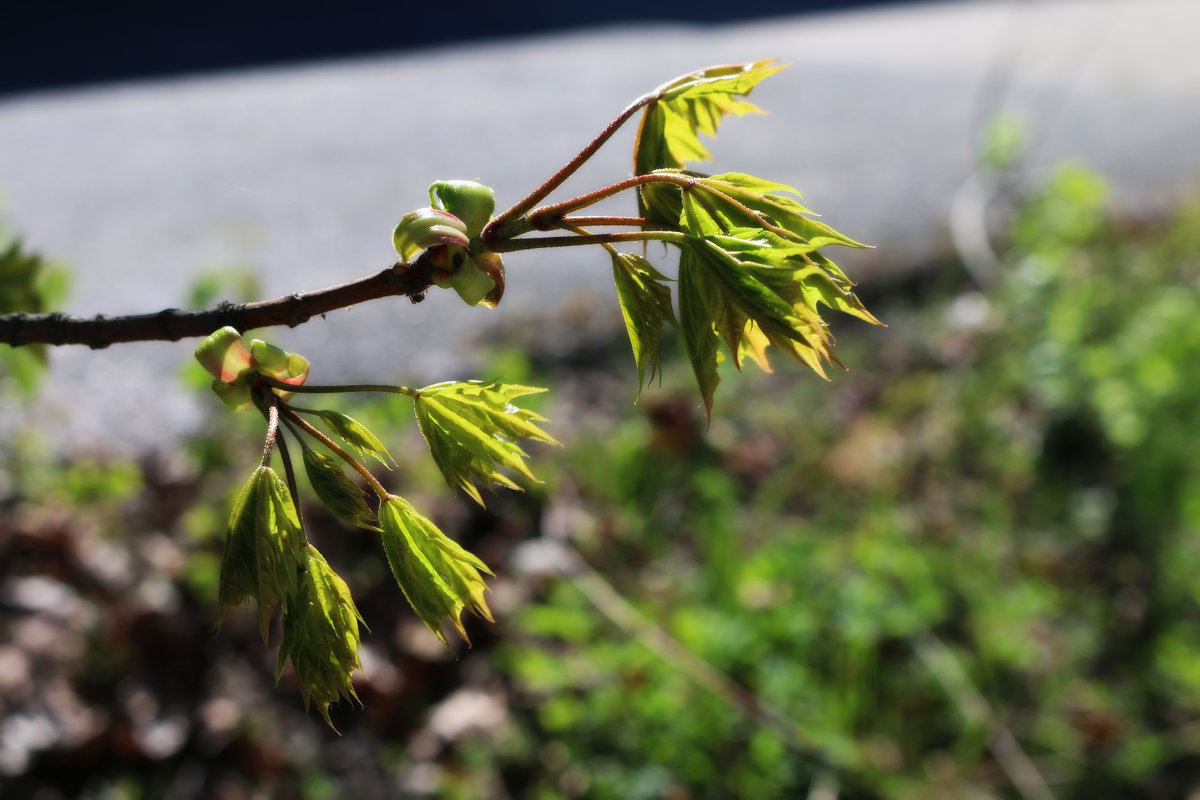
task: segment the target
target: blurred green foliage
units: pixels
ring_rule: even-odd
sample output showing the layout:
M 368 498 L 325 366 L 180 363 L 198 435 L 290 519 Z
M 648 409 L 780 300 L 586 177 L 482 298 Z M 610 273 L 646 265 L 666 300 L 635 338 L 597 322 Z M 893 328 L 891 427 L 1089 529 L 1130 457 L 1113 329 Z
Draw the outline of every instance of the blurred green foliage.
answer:
M 695 400 L 687 363 L 672 361 L 630 412 L 632 367 L 624 341 L 549 357 L 521 344 L 485 364 L 486 378 L 554 386 L 539 408 L 566 448 L 530 448 L 544 487 L 488 497 L 487 510 L 449 501 L 414 427 L 410 400 L 345 405 L 345 410 L 380 434 L 400 465 L 384 480 L 429 504 L 439 523 L 494 568 L 496 625 L 470 627 L 474 648 L 454 661 L 397 599 L 372 537 L 349 532 L 318 506 L 302 509 L 313 539 L 345 575 L 373 627 L 362 657 L 371 680 L 355 684 L 367 710 L 334 716 L 343 738 L 301 715 L 287 681 L 277 690 L 251 615 L 230 617 L 215 638 L 218 554 L 237 465 L 254 456 L 230 441 L 227 416 L 193 436 L 170 469 L 82 459 L 70 467 L 38 457 L 33 443 L 10 442 L 0 474 L 0 595 L 12 606 L 0 620 L 9 664 L 32 623 L 55 624 L 66 655 L 29 654 L 47 689 L 12 691 L 5 718 L 37 719 L 69 685 L 107 727 L 93 739 L 32 754 L 26 773 L 0 775 L 0 790 L 44 796 L 186 796 L 533 798 L 795 798 L 1005 798 L 1022 796 L 993 746 L 1007 729 L 1055 798 L 1179 798 L 1200 783 L 1200 468 L 1193 453 L 1200 436 L 1200 205 L 1156 223 L 1113 219 L 1103 180 L 1080 166 L 1063 166 L 1017 214 L 997 284 L 981 288 L 953 264 L 866 298 L 890 329 L 842 329 L 838 354 L 855 369 L 826 383 L 792 371 L 724 377 L 722 406 L 709 424 Z M 20 603 L 53 583 L 89 613 L 48 623 Z M 189 732 L 168 755 L 138 749 L 169 722 Z M 529 547 L 559 555 L 532 569 Z
M 846 797 L 1015 797 L 1013 782 L 988 748 L 1000 724 L 1010 730 L 1056 797 L 1183 797 L 1200 779 L 1193 755 L 1200 740 L 1200 404 L 1200 207 L 1187 208 L 1170 225 L 1125 224 L 1109 217 L 1104 181 L 1079 165 L 1059 169 L 1014 221 L 1003 279 L 982 291 L 950 270 L 883 308 L 889 331 L 842 337 L 843 359 L 856 369 L 826 386 L 784 375 L 737 382 L 707 437 L 690 402 L 644 399 L 648 412 L 570 446 L 566 470 L 587 512 L 571 533 L 582 556 L 673 638 L 749 691 L 751 710 L 692 681 L 687 665 L 661 658 L 605 620 L 568 577 L 551 580 L 540 601 L 518 612 L 502 648 L 503 663 L 528 704 L 527 735 L 561 757 L 542 759 L 532 797 L 802 797 L 822 771 L 842 775 Z M 762 709 L 776 710 L 800 733 L 800 748 L 762 720 Z
M 66 297 L 68 283 L 67 272 L 60 267 L 49 263 L 38 254 L 27 250 L 22 242 L 0 227 L 0 314 L 19 312 L 40 313 L 52 310 Z M 43 345 L 18 348 L 5 347 L 0 350 L 0 384 L 7 384 L 17 389 L 26 397 L 30 397 L 36 388 L 38 379 L 45 366 L 46 354 Z

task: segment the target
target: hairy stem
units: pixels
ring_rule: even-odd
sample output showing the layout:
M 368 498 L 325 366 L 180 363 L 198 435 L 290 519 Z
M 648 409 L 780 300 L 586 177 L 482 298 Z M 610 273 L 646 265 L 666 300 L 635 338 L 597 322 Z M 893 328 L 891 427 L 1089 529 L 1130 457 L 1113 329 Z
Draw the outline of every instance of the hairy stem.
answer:
M 275 443 L 278 437 L 278 431 L 279 417 L 277 408 L 275 404 L 272 404 L 265 409 L 264 413 L 267 418 L 268 426 L 263 449 L 263 456 L 260 462 L 260 467 L 265 467 L 269 464 Z
M 619 216 L 568 216 L 561 218 L 560 223 L 564 226 L 611 226 L 634 227 L 646 229 L 660 228 L 660 223 L 641 217 Z

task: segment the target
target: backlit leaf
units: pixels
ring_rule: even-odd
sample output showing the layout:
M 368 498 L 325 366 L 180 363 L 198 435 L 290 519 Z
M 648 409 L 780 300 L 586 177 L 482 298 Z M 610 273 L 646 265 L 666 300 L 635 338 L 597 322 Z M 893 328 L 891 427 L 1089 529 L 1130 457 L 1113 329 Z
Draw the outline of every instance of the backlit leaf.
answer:
M 303 461 L 307 476 L 314 491 L 323 504 L 338 517 L 349 524 L 370 529 L 376 529 L 376 515 L 370 508 L 364 498 L 364 492 L 352 481 L 346 475 L 334 458 L 305 446 L 303 453 Z
M 537 423 L 546 419 L 531 411 L 515 406 L 512 401 L 521 396 L 541 392 L 545 389 L 494 382 L 467 381 L 438 383 L 421 389 L 416 397 L 415 406 L 419 426 L 437 465 L 451 488 L 461 489 L 482 506 L 483 500 L 473 481 L 479 481 L 519 489 L 518 485 L 499 470 L 511 469 L 533 483 L 537 481 L 524 462 L 526 455 L 516 442 L 523 438 L 557 444 Z
M 370 455 L 378 460 L 389 469 L 396 464 L 381 442 L 363 425 L 351 417 L 332 410 L 320 410 L 319 415 L 324 424 L 360 455 Z
M 652 381 L 660 366 L 659 348 L 663 325 L 667 323 L 676 324 L 671 302 L 670 288 L 665 283 L 668 279 L 656 270 L 646 259 L 636 255 L 624 253 L 613 255 L 613 268 L 617 294 L 638 370 L 639 390 L 644 387 L 647 375 Z
M 680 168 L 687 162 L 706 160 L 711 157 L 698 138 L 698 134 L 715 135 L 722 118 L 729 114 L 761 113 L 760 109 L 741 98 L 747 97 L 758 82 L 786 67 L 772 59 L 747 64 L 716 66 L 685 75 L 660 87 L 658 98 L 646 107 L 635 144 L 634 174 L 642 175 L 663 168 Z
M 381 504 L 379 516 L 385 553 L 397 582 L 419 617 L 442 642 L 446 641 L 441 629 L 443 621 L 448 620 L 463 639 L 470 644 L 460 618 L 464 609 L 488 621 L 494 621 L 483 595 L 487 588 L 480 573 L 492 574 L 485 564 L 440 531 L 435 524 L 420 514 L 404 499 L 393 496 Z
M 704 280 L 695 262 L 697 258 L 690 247 L 681 252 L 679 279 L 680 330 L 683 336 L 685 348 L 697 379 L 706 412 L 711 412 L 714 392 L 720 379 L 717 370 L 720 340 L 713 324 L 720 298 L 712 283 Z
M 227 531 L 221 569 L 219 600 L 222 612 L 227 608 L 254 599 L 257 603 L 260 629 L 263 639 L 267 640 L 270 620 L 275 608 L 295 587 L 295 563 L 303 537 L 300 522 L 286 485 L 273 470 L 264 466 L 258 468 L 244 487 L 235 505 Z
M 327 724 L 333 727 L 329 714 L 329 705 L 344 698 L 359 701 L 352 682 L 353 672 L 363 670 L 359 655 L 360 642 L 359 624 L 362 620 L 346 584 L 312 545 L 304 547 L 296 587 L 285 603 L 283 613 L 283 638 L 277 654 L 276 681 L 281 677 L 285 663 L 290 657 L 306 708 L 313 700 Z

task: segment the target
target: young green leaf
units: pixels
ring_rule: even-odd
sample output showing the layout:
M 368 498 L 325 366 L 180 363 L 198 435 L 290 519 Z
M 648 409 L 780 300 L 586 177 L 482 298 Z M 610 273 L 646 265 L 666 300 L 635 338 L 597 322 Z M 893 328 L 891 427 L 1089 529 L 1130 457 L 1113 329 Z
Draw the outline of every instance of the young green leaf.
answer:
M 275 608 L 295 587 L 295 563 L 303 538 L 300 522 L 286 485 L 273 470 L 264 466 L 257 469 L 239 495 L 227 530 L 220 576 L 219 600 L 222 616 L 225 609 L 254 599 L 257 603 L 260 631 L 265 642 L 268 637 L 269 622 Z
M 352 682 L 353 672 L 363 670 L 359 655 L 360 643 L 359 623 L 364 623 L 345 583 L 312 545 L 304 547 L 296 586 L 283 605 L 283 638 L 277 654 L 276 681 L 281 677 L 285 663 L 290 657 L 307 710 L 313 700 L 327 724 L 333 727 L 329 714 L 329 705 L 342 699 L 359 701 Z
M 432 522 L 420 514 L 404 499 L 393 496 L 381 504 L 379 516 L 385 553 L 397 582 L 418 616 L 445 645 L 446 641 L 441 629 L 443 620 L 448 619 L 465 642 L 470 643 L 461 621 L 461 612 L 465 609 L 488 621 L 494 621 L 483 595 L 487 588 L 480 573 L 493 574 L 483 562 L 442 533 Z
M 256 535 L 258 506 L 258 499 L 265 476 L 266 467 L 259 467 L 243 487 L 234 505 L 226 532 L 222 556 L 218 597 L 220 610 L 218 624 L 228 608 L 245 603 L 254 598 L 262 605 L 259 587 L 259 541 Z M 278 602 L 276 597 L 267 599 L 274 601 Z
M 724 340 L 739 369 L 744 355 L 767 369 L 766 346 L 781 350 L 825 377 L 824 363 L 838 363 L 832 353 L 833 340 L 818 313 L 809 306 L 808 283 L 811 278 L 825 279 L 814 266 L 796 267 L 786 262 L 776 267 L 739 259 L 740 251 L 733 245 L 745 242 L 714 236 L 684 248 L 680 261 L 680 326 L 706 408 L 711 411 L 712 395 L 717 383 L 718 339 Z
M 363 425 L 351 417 L 332 410 L 320 410 L 319 417 L 326 426 L 360 455 L 369 455 L 377 459 L 386 467 L 391 468 L 396 464 L 381 442 Z
M 310 483 L 317 496 L 326 507 L 338 517 L 349 524 L 378 531 L 376 516 L 366 502 L 363 491 L 349 479 L 334 458 L 308 447 L 303 448 L 303 463 Z
M 806 253 L 831 244 L 865 249 L 867 246 L 806 215 L 813 213 L 792 198 L 785 196 L 789 193 L 799 196 L 799 192 L 790 186 L 739 173 L 726 173 L 718 175 L 697 177 L 697 184 L 714 194 L 714 201 L 729 211 L 736 204 L 759 215 L 775 228 L 775 232 L 803 246 Z M 761 220 L 755 220 L 756 227 L 761 226 Z M 739 208 L 737 216 L 743 216 Z
M 499 470 L 507 468 L 534 482 L 535 478 L 523 461 L 526 455 L 516 442 L 523 438 L 557 444 L 537 423 L 546 419 L 531 411 L 514 406 L 513 401 L 521 396 L 545 391 L 539 388 L 490 382 L 470 381 L 440 383 L 423 388 L 416 395 L 415 406 L 419 427 L 444 478 L 451 488 L 461 489 L 482 506 L 483 500 L 473 481 L 498 484 L 515 489 L 520 487 Z
M 658 89 L 658 98 L 646 107 L 635 143 L 634 169 L 637 176 L 663 168 L 680 168 L 687 162 L 707 160 L 711 157 L 698 138 L 698 134 L 715 135 L 722 118 L 728 114 L 762 113 L 760 109 L 742 98 L 747 97 L 758 82 L 785 68 L 772 59 L 746 64 L 711 67 L 676 79 Z
M 698 383 L 702 399 L 707 413 L 711 413 L 715 389 L 720 380 L 717 369 L 720 339 L 713 324 L 721 300 L 720 296 L 711 283 L 703 280 L 700 268 L 693 264 L 697 259 L 691 248 L 684 248 L 680 257 L 679 285 L 680 329 L 688 356 Z
M 659 347 L 664 323 L 677 324 L 671 304 L 671 289 L 665 285 L 668 279 L 660 273 L 644 258 L 633 254 L 617 253 L 612 258 L 617 295 L 637 366 L 639 379 L 639 392 L 645 385 L 647 374 L 652 381 L 660 366 Z

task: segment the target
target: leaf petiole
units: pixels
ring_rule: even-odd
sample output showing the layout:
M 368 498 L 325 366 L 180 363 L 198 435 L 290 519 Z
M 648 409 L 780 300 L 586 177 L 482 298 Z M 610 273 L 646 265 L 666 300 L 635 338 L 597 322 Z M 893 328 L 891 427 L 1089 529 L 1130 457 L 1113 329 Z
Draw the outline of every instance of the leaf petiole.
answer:
M 260 382 L 268 386 L 293 393 L 329 394 L 338 393 L 371 392 L 399 394 L 415 398 L 418 394 L 417 390 L 402 386 L 378 384 L 317 385 L 302 384 L 298 385 L 289 384 L 268 376 L 264 375 L 259 378 Z M 308 410 L 306 413 L 317 413 Z M 305 409 L 294 409 L 300 411 Z
M 499 241 L 507 239 L 520 234 L 506 229 L 512 227 L 520 228 L 525 221 L 523 217 L 539 202 L 547 197 L 573 174 L 605 144 L 620 127 L 645 106 L 659 99 L 665 89 L 665 85 L 636 99 L 618 114 L 596 137 L 565 165 L 523 199 L 488 223 L 481 234 L 491 249 Z
M 361 462 L 326 435 L 301 417 L 296 409 L 284 406 L 282 411 L 289 420 L 341 458 L 357 472 L 361 475 L 382 502 L 386 500 L 391 496 L 382 485 L 374 476 Z
M 676 231 L 639 231 L 613 233 L 549 236 L 526 239 L 509 240 L 498 245 L 497 252 L 512 252 L 539 249 L 593 245 L 619 244 L 633 242 L 661 241 L 682 246 L 692 237 Z

